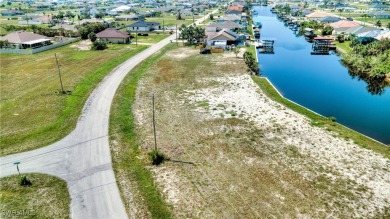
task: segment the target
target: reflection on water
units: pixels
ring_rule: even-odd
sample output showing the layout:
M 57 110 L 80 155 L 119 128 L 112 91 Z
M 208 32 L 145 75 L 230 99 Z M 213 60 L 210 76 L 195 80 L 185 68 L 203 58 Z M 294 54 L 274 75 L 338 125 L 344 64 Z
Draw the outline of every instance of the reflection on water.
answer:
M 327 117 L 335 116 L 338 122 L 386 144 L 390 144 L 390 87 L 378 89 L 379 85 L 372 81 L 367 88 L 367 83 L 355 76 L 349 74 L 348 69 L 344 67 L 340 61 L 340 57 L 334 54 L 328 55 L 311 55 L 312 48 L 312 44 L 308 43 L 303 36 L 299 36 L 277 19 L 275 15 L 271 13 L 268 7 L 255 6 L 254 8 L 259 14 L 253 17 L 254 22 L 262 22 L 261 37 L 265 39 L 275 39 L 274 50 L 275 54 L 258 54 L 261 73 L 268 78 L 285 97 Z M 373 95 L 367 91 L 368 88 L 370 92 L 382 93 L 380 95 Z

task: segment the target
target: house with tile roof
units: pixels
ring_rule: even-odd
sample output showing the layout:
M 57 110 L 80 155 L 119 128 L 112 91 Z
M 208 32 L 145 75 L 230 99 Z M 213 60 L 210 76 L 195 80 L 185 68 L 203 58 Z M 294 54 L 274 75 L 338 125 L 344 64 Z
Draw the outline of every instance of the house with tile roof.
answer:
M 332 16 L 331 14 L 323 12 L 317 11 L 314 12 L 307 15 L 306 14 L 306 18 L 310 19 L 311 20 L 317 20 L 325 17 Z
M 17 31 L 9 33 L 8 34 L 0 38 L 0 40 L 7 40 L 9 43 L 11 47 L 14 47 L 18 49 L 37 48 L 51 44 L 51 40 L 48 37 L 30 32 L 20 31 Z
M 108 28 L 96 34 L 97 40 L 103 41 L 104 42 L 111 43 L 122 44 L 129 43 L 129 39 L 130 39 L 128 34 L 124 32 L 117 30 L 113 28 Z
M 237 10 L 238 11 L 243 12 L 243 8 L 245 8 L 241 5 L 231 5 L 233 6 L 229 6 L 227 9 L 228 11 Z
M 356 28 L 360 26 L 361 26 L 360 23 L 354 21 L 344 20 L 340 20 L 340 21 L 328 24 L 327 25 L 332 27 L 334 28 L 333 33 L 334 34 L 346 33 L 350 31 L 349 29 L 352 28 Z

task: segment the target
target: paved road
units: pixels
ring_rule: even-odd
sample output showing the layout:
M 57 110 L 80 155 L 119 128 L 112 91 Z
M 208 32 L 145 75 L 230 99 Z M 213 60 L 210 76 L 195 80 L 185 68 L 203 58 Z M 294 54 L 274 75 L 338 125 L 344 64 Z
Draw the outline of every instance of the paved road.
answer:
M 152 46 L 123 63 L 106 76 L 100 84 L 93 92 L 88 99 L 85 105 L 76 127 L 70 134 L 63 139 L 51 145 L 31 151 L 0 158 L 0 177 L 17 174 L 17 170 L 13 163 L 17 161 L 22 162 L 19 166 L 22 173 L 44 173 L 56 176 L 63 179 L 67 182 L 71 198 L 71 217 L 84 219 L 111 218 L 119 219 L 127 217 L 126 211 L 122 202 L 113 171 L 109 146 L 108 132 L 110 108 L 115 93 L 121 82 L 129 71 L 143 60 L 160 50 L 177 37 L 173 33 L 172 35 Z M 196 21 L 197 25 L 203 18 Z

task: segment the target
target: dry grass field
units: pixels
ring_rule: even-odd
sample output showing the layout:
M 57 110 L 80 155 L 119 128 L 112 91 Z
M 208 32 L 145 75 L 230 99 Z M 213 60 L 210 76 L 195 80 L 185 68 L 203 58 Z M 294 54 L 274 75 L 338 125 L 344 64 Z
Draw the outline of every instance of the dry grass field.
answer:
M 1 125 L 0 136 L 1 140 L 0 147 L 0 156 L 33 149 L 40 146 L 44 146 L 64 136 L 73 129 L 86 99 L 89 94 L 104 77 L 115 67 L 130 57 L 148 47 L 145 46 L 121 45 L 109 45 L 109 49 L 102 51 L 89 51 L 78 45 L 84 42 L 79 42 L 72 45 L 32 55 L 10 55 L 2 54 L 0 58 L 0 82 L 1 86 L 0 107 L 0 117 Z M 59 95 L 60 85 L 55 55 L 56 52 L 60 66 L 64 89 L 72 91 L 71 95 Z
M 156 167 L 147 165 L 157 186 L 168 204 L 172 206 L 173 217 L 179 218 L 385 218 L 390 216 L 390 161 L 381 155 L 358 146 L 351 141 L 337 137 L 337 133 L 313 126 L 309 119 L 269 99 L 251 79 L 242 60 L 232 53 L 200 55 L 198 49 L 180 47 L 170 51 L 147 70 L 140 80 L 132 109 L 134 117 L 137 141 L 142 153 L 134 159 L 147 161 L 146 153 L 154 148 L 151 103 L 151 93 L 156 93 L 156 115 L 157 141 L 159 149 L 170 157 L 170 161 Z M 132 195 L 123 193 L 132 189 L 134 180 L 130 175 L 129 183 L 122 179 L 122 198 L 126 199 Z

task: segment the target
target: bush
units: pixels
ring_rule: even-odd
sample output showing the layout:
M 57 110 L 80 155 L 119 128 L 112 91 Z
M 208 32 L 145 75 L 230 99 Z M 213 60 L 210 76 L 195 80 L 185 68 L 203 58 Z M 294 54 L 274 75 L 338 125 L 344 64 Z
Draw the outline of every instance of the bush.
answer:
M 97 38 L 95 33 L 92 32 L 88 34 L 88 38 L 92 41 L 90 42 L 95 42 Z
M 91 47 L 92 50 L 103 50 L 107 49 L 107 44 L 104 42 L 100 41 L 97 41 L 93 42 L 93 43 Z
M 158 150 L 154 150 L 148 153 L 148 154 L 151 161 L 153 165 L 158 165 L 162 164 L 166 159 L 167 161 L 167 159 L 166 155 L 161 152 L 158 151 Z
M 19 179 L 19 184 L 22 186 L 28 186 L 32 185 L 31 181 L 28 180 L 26 176 L 21 176 Z

